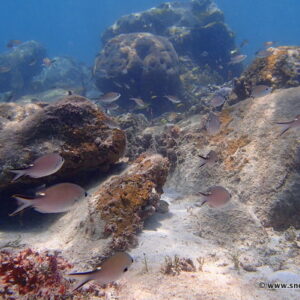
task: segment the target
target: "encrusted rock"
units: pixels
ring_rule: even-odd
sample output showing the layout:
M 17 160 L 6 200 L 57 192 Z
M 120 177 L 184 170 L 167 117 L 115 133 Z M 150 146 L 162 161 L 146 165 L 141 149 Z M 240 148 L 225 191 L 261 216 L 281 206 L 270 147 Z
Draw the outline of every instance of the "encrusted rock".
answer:
M 223 13 L 212 0 L 196 0 L 188 2 L 167 2 L 143 12 L 135 13 L 121 17 L 118 21 L 105 31 L 102 38 L 103 43 L 120 34 L 138 32 L 142 31 L 167 37 L 172 43 L 180 56 L 191 56 L 196 63 L 206 69 L 207 77 L 213 77 L 207 71 L 218 70 L 220 75 L 214 77 L 226 79 L 230 76 L 238 74 L 241 70 L 241 65 L 228 65 L 230 58 L 230 51 L 235 49 L 234 40 L 234 35 L 224 22 L 224 17 Z M 231 75 L 228 74 L 229 69 Z
M 85 71 L 84 67 L 76 62 L 72 59 L 67 57 L 54 57 L 52 59 L 53 63 L 46 67 L 44 67 L 42 71 L 32 79 L 31 86 L 32 91 L 43 91 L 55 88 L 59 88 L 64 89 L 76 91 L 77 95 L 78 94 L 83 91 L 85 84 L 84 84 L 88 76 Z
M 292 46 L 282 46 L 275 48 L 269 48 L 268 51 L 270 55 L 262 58 L 256 58 L 253 62 L 234 83 L 234 93 L 237 95 L 238 99 L 234 99 L 233 103 L 247 98 L 251 95 L 251 91 L 254 86 L 263 84 L 266 85 L 271 86 L 275 89 L 282 88 L 295 87 L 300 85 L 300 47 Z
M 42 68 L 42 63 L 43 59 L 46 55 L 46 50 L 42 45 L 35 41 L 29 41 L 21 44 L 15 48 L 8 52 L 0 55 L 0 92 L 14 91 L 14 93 L 18 93 L 22 91 L 28 87 L 32 77 L 40 72 Z
M 168 173 L 168 160 L 159 155 L 151 155 L 143 154 L 130 166 L 120 175 L 112 177 L 104 183 L 94 195 L 90 202 L 89 208 L 90 214 L 87 226 L 92 237 L 101 238 L 112 235 L 111 247 L 115 250 L 124 250 L 136 242 L 135 238 L 135 234 L 143 228 L 143 222 L 145 218 L 154 213 L 158 205 L 160 197 L 163 191 L 162 188 L 166 180 Z M 104 222 L 104 232 L 98 232 L 97 228 L 103 228 L 103 220 Z
M 178 67 L 178 57 L 172 45 L 166 38 L 148 33 L 134 33 L 130 34 L 122 34 L 115 37 L 108 41 L 100 54 L 96 59 L 94 69 L 94 75 L 98 88 L 105 92 L 117 91 L 121 92 L 122 96 L 118 102 L 120 106 L 127 108 L 136 106 L 134 101 L 128 101 L 128 97 L 137 97 L 141 98 L 147 103 L 151 104 L 152 112 L 159 111 L 160 113 L 167 108 L 173 107 L 171 103 L 162 97 L 154 100 L 153 96 L 160 96 L 177 94 L 180 89 L 180 85 Z
M 108 118 L 105 114 L 98 110 L 97 106 L 87 99 L 79 96 L 73 95 L 64 98 L 55 103 L 42 108 L 34 104 L 29 104 L 23 107 L 15 104 L 7 104 L 0 106 L 0 111 L 3 122 L 1 122 L 2 128 L 0 139 L 0 185 L 2 193 L 9 187 L 16 193 L 15 187 L 20 183 L 27 184 L 49 183 L 54 180 L 73 177 L 77 178 L 84 172 L 101 169 L 106 170 L 120 158 L 125 149 L 125 135 L 123 131 L 118 129 L 111 129 L 103 122 Z M 16 182 L 10 183 L 13 176 L 9 171 L 9 169 L 21 168 L 33 162 L 34 159 L 44 154 L 53 152 L 58 151 L 66 161 L 61 170 L 52 176 L 40 179 L 34 179 L 27 177 L 22 177 Z

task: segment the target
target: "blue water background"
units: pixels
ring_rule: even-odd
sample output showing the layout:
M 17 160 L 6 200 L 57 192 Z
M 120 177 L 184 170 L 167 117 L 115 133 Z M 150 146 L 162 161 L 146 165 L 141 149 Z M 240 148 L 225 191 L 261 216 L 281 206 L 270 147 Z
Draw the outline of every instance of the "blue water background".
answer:
M 144 10 L 164 2 L 159 0 L 28 0 L 1 0 L 0 5 L 0 52 L 6 51 L 5 45 L 10 39 L 31 40 L 36 40 L 40 42 L 47 48 L 49 57 L 58 56 L 70 56 L 92 65 L 95 55 L 101 47 L 100 36 L 106 27 L 114 23 L 122 15 Z M 243 52 L 251 58 L 264 41 L 274 40 L 283 45 L 300 45 L 300 0 L 216 0 L 217 5 L 224 11 L 226 22 L 236 34 L 237 45 L 244 39 L 249 40 L 249 44 L 243 48 Z

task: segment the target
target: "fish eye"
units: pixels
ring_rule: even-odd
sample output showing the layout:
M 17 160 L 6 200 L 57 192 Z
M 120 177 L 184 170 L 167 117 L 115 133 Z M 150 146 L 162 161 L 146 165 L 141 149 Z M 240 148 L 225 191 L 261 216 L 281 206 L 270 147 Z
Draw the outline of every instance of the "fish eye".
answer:
M 133 258 L 131 258 L 132 264 L 134 262 Z
M 123 271 L 123 272 L 127 272 L 128 270 L 127 266 Z
M 86 193 L 85 191 L 85 197 L 89 196 L 88 195 L 87 191 Z

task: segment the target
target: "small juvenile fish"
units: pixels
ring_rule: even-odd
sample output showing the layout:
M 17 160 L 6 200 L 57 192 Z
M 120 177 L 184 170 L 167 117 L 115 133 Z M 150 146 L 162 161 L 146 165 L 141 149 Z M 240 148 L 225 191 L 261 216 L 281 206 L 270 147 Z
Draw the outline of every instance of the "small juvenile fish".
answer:
M 244 47 L 244 46 L 249 44 L 249 41 L 246 39 L 245 39 L 241 42 L 240 47 L 240 48 Z
M 300 127 L 300 115 L 298 115 L 293 119 L 295 120 L 284 122 L 277 122 L 274 124 L 282 125 L 284 127 L 280 134 L 278 135 L 280 136 L 291 128 L 295 128 Z
M 118 123 L 112 119 L 107 119 L 102 122 L 110 128 L 113 129 L 120 129 L 120 127 Z
M 256 57 L 261 58 L 265 58 L 270 56 L 274 53 L 272 51 L 268 50 L 257 50 L 259 51 L 255 52 Z
M 205 193 L 200 192 L 198 193 L 204 197 L 204 200 L 201 206 L 206 203 L 211 207 L 220 207 L 224 205 L 230 200 L 231 196 L 231 195 L 224 187 L 220 186 L 212 186 L 214 187 L 210 187 L 206 193 Z
M 267 47 L 271 47 L 277 43 L 276 41 L 266 41 L 268 42 L 264 42 L 264 46 Z
M 211 98 L 210 105 L 214 108 L 216 108 L 224 104 L 226 99 L 225 97 L 219 94 L 215 94 L 212 99 Z
M 64 159 L 57 153 L 50 153 L 52 154 L 47 154 L 35 160 L 28 168 L 22 169 L 11 170 L 9 171 L 16 174 L 12 181 L 16 180 L 22 176 L 28 176 L 34 178 L 38 178 L 47 176 L 53 174 L 59 170 L 62 166 L 64 162 Z
M 0 66 L 0 73 L 6 73 L 10 71 L 11 69 L 11 67 L 7 66 Z
M 42 65 L 46 67 L 50 67 L 55 60 L 52 60 L 47 57 L 43 59 L 43 64 Z
M 200 168 L 205 165 L 207 164 L 209 165 L 214 164 L 217 160 L 218 159 L 217 154 L 215 151 L 211 150 L 207 155 L 206 157 L 204 156 L 198 155 L 202 160 L 200 166 Z
M 10 40 L 6 45 L 7 48 L 12 48 L 17 46 L 21 44 L 23 42 L 19 40 Z
M 142 108 L 146 106 L 145 102 L 141 99 L 139 98 L 130 98 L 130 100 L 134 101 L 138 106 Z
M 182 101 L 177 98 L 177 97 L 169 95 L 165 95 L 164 97 L 174 104 L 178 104 L 182 102 Z
M 110 283 L 115 281 L 121 277 L 123 273 L 127 272 L 129 268 L 133 262 L 133 260 L 131 256 L 125 252 L 118 252 L 109 258 L 101 264 L 100 269 L 95 270 L 90 272 L 80 273 L 74 273 L 67 275 L 81 280 L 74 286 L 73 291 L 77 290 L 79 288 L 89 281 L 94 280 L 102 285 Z
M 264 85 L 258 85 L 253 87 L 251 93 L 251 97 L 256 98 L 262 97 L 267 95 L 271 93 L 272 91 L 272 87 L 271 87 Z
M 50 187 L 39 190 L 36 197 L 33 198 L 21 195 L 13 195 L 12 197 L 18 200 L 21 205 L 14 212 L 9 215 L 13 216 L 26 208 L 31 206 L 37 211 L 41 213 L 56 213 L 65 212 L 70 210 L 75 201 L 87 195 L 83 188 L 75 184 L 69 183 L 61 183 Z
M 228 63 L 228 65 L 241 63 L 242 62 L 247 58 L 247 55 L 245 55 L 239 54 L 241 55 L 237 55 L 233 57 L 232 57 Z
M 111 92 L 107 93 L 102 96 L 98 99 L 99 101 L 106 104 L 110 104 L 116 101 L 120 98 L 121 94 L 119 93 L 114 92 Z
M 221 124 L 219 119 L 218 116 L 211 112 L 210 111 L 206 124 L 206 129 L 209 135 L 213 135 L 217 134 L 220 130 Z
M 107 105 L 107 109 L 112 110 L 112 111 L 116 110 L 120 108 L 119 105 L 118 105 L 114 103 L 110 104 L 108 107 Z

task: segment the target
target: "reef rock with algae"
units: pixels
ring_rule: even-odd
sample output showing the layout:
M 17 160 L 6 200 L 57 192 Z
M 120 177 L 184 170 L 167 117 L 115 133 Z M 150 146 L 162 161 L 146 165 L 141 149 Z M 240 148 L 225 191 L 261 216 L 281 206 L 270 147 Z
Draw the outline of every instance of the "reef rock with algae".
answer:
M 256 85 L 261 85 L 261 84 L 270 86 L 274 89 L 282 88 L 295 87 L 300 85 L 300 47 L 292 46 L 280 46 L 280 47 L 268 49 L 269 55 L 265 57 L 255 59 L 251 64 L 234 83 L 234 92 L 237 96 L 237 99 L 233 99 L 232 103 L 245 99 L 251 95 L 252 88 Z
M 107 116 L 97 108 L 97 106 L 87 99 L 81 96 L 71 95 L 60 100 L 55 103 L 42 107 L 36 104 L 27 104 L 23 106 L 15 104 L 1 104 L 0 109 L 1 120 L 0 167 L 1 171 L 0 180 L 2 193 L 9 189 L 16 193 L 19 184 L 26 185 L 47 183 L 72 177 L 80 178 L 83 173 L 95 170 L 105 171 L 123 155 L 126 142 L 125 135 L 122 130 L 109 128 L 105 123 Z M 33 179 L 29 177 L 23 177 L 15 182 L 11 182 L 13 175 L 8 170 L 25 167 L 44 154 L 58 151 L 65 160 L 63 167 L 54 175 L 39 179 Z
M 168 160 L 157 154 L 150 155 L 145 153 L 138 157 L 122 174 L 112 177 L 106 181 L 94 195 L 89 204 L 89 208 L 90 214 L 88 220 L 88 226 L 90 235 L 95 238 L 111 237 L 110 248 L 116 250 L 124 250 L 136 243 L 136 239 L 135 234 L 143 228 L 143 221 L 149 216 L 154 214 L 159 204 L 160 196 L 163 192 L 162 188 L 167 178 L 169 165 Z M 104 231 L 99 232 L 99 228 L 103 229 L 103 220 L 104 222 Z

